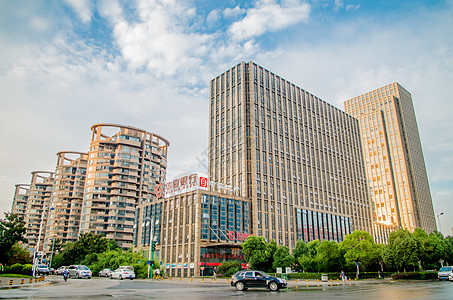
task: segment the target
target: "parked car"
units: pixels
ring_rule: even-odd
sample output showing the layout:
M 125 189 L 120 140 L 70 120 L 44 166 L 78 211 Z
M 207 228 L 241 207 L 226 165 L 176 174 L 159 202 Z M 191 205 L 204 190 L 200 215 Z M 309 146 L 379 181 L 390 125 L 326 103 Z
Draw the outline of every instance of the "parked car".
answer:
M 126 269 L 130 270 L 134 272 L 134 267 L 132 266 L 121 266 L 117 269 Z
M 48 275 L 50 274 L 50 271 L 47 265 L 38 265 L 36 271 L 37 269 L 37 274 Z
M 56 271 L 56 275 L 63 275 L 63 272 L 68 269 L 68 266 L 63 266 L 59 267 Z
M 449 278 L 449 281 L 453 281 L 453 273 L 450 273 L 448 280 Z
M 112 272 L 112 270 L 108 268 L 101 270 L 98 274 L 98 276 L 103 277 L 110 277 L 110 275 Z
M 438 278 L 440 281 L 443 280 L 449 280 L 449 277 L 450 275 L 453 271 L 453 266 L 445 266 L 441 268 L 440 269 L 438 273 Z
M 92 273 L 90 269 L 87 266 L 83 265 L 72 265 L 68 267 L 69 277 L 70 278 L 86 278 L 90 279 L 92 277 Z
M 120 268 L 118 269 L 117 269 L 110 274 L 110 278 L 113 279 L 117 278 L 121 280 L 124 279 L 129 279 L 133 280 L 135 278 L 135 274 L 133 270 L 130 269 Z
M 238 291 L 242 291 L 252 287 L 259 287 L 268 288 L 272 291 L 277 291 L 282 288 L 286 288 L 288 283 L 284 279 L 271 276 L 263 272 L 259 271 L 248 270 L 244 270 L 238 272 L 232 276 L 231 285 L 235 287 Z

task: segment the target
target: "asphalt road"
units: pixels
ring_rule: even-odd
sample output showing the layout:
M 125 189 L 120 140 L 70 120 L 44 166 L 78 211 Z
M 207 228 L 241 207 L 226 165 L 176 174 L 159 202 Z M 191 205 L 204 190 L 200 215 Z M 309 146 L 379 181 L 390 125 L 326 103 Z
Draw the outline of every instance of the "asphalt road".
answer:
M 435 300 L 453 299 L 453 283 L 433 281 L 416 281 L 392 282 L 381 280 L 368 280 L 353 282 L 343 285 L 336 282 L 330 283 L 319 283 L 315 281 L 301 282 L 289 281 L 289 289 L 278 292 L 271 292 L 265 289 L 251 289 L 239 293 L 224 280 L 207 280 L 203 282 L 199 279 L 191 280 L 167 280 L 161 281 L 139 280 L 112 280 L 104 278 L 80 279 L 70 279 L 65 283 L 61 277 L 51 276 L 47 279 L 47 283 L 19 288 L 0 289 L 0 299 L 63 299 L 68 298 L 72 300 L 81 299 L 206 299 L 282 299 L 345 299 L 349 300 L 362 299 L 384 300 L 395 299 L 431 299 Z

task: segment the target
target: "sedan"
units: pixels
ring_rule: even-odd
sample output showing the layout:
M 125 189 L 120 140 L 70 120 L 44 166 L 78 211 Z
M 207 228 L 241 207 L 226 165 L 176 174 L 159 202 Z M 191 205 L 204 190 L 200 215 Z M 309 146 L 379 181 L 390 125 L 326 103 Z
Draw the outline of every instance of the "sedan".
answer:
M 56 275 L 63 275 L 64 271 L 68 269 L 68 266 L 63 266 L 59 267 L 56 271 Z
M 115 279 L 113 278 L 117 278 L 121 280 L 124 279 L 129 279 L 133 280 L 135 277 L 135 272 L 129 269 L 116 269 L 115 271 L 110 274 L 110 278 Z
M 86 278 L 90 279 L 92 277 L 92 273 L 90 269 L 86 266 L 82 265 L 70 265 L 68 269 L 69 274 L 69 278 Z
M 110 277 L 110 275 L 112 272 L 112 270 L 108 268 L 101 270 L 98 274 L 98 276 L 103 277 Z
M 267 288 L 273 291 L 277 291 L 282 288 L 286 288 L 288 283 L 284 279 L 271 276 L 265 273 L 260 271 L 254 271 L 246 270 L 238 272 L 232 276 L 231 285 L 235 287 L 239 291 L 247 290 L 250 287 L 258 287 Z

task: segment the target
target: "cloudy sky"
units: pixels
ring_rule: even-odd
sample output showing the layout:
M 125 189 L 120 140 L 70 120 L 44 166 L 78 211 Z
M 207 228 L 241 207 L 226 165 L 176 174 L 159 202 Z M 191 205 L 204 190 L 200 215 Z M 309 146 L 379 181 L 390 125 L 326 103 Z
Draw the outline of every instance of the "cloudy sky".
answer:
M 289 0 L 223 1 L 201 0 L 152 0 L 134 1 L 104 0 L 94 1 L 82 0 L 14 1 L 0 0 L 0 212 L 10 211 L 15 183 L 30 183 L 30 172 L 37 170 L 55 171 L 56 152 L 66 150 L 87 151 L 90 139 L 90 126 L 97 123 L 115 123 L 133 126 L 157 133 L 170 140 L 168 178 L 193 171 L 206 172 L 205 160 L 208 137 L 208 81 L 241 61 L 253 61 L 338 107 L 343 109 L 343 101 L 396 80 L 412 93 L 429 176 L 435 212 L 445 214 L 439 217 L 443 233 L 451 236 L 453 224 L 453 45 L 453 1 L 449 0 Z

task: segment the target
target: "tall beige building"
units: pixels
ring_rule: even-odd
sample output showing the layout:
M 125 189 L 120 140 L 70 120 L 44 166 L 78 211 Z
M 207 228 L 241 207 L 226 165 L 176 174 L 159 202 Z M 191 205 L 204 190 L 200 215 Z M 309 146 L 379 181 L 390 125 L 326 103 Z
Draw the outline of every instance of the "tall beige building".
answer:
M 167 150 L 170 143 L 161 136 L 134 127 L 111 124 L 96 124 L 91 127 L 92 134 L 87 166 L 86 178 L 80 225 L 80 233 L 90 232 L 103 235 L 108 239 L 116 239 L 122 248 L 129 248 L 133 246 L 133 239 L 135 215 L 138 204 L 155 201 L 155 188 L 157 184 L 165 182 L 167 162 Z
M 408 229 L 412 231 L 416 228 L 421 228 L 429 233 L 436 230 L 435 218 L 426 170 L 411 94 L 396 82 L 345 101 L 345 110 L 359 120 L 367 172 L 374 212 L 373 218 L 376 223 Z
M 209 181 L 220 183 L 215 185 L 214 191 L 233 190 L 235 194 L 251 199 L 251 229 L 253 234 L 274 240 L 279 244 L 294 247 L 297 240 L 341 240 L 354 230 L 365 230 L 372 233 L 371 208 L 362 153 L 359 124 L 356 119 L 281 77 L 252 62 L 242 62 L 210 81 Z
M 16 184 L 15 187 L 15 191 L 12 206 L 12 210 L 10 211 L 14 214 L 21 216 L 25 219 L 28 202 L 30 185 L 28 184 Z
M 39 247 L 38 251 L 42 251 L 44 244 L 44 233 L 50 208 L 50 201 L 52 193 L 54 178 L 54 172 L 37 171 L 31 172 L 32 177 L 28 194 L 28 201 L 25 219 L 26 225 L 26 233 L 25 237 L 27 240 L 28 248 L 33 254 L 38 246 L 38 238 L 39 240 Z
M 64 151 L 57 153 L 57 161 L 55 173 L 55 177 L 53 191 L 50 204 L 54 209 L 50 212 L 45 234 L 45 248 L 48 252 L 53 243 L 53 239 L 58 239 L 64 242 L 74 242 L 78 240 L 81 214 L 86 172 L 87 166 L 88 154 L 79 152 Z

